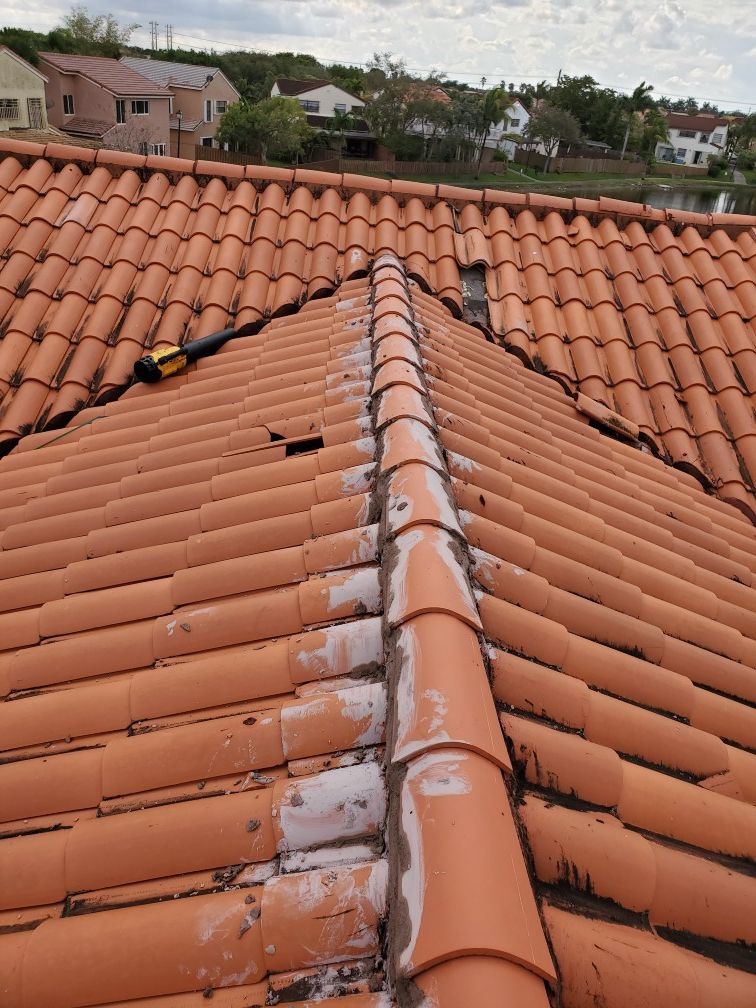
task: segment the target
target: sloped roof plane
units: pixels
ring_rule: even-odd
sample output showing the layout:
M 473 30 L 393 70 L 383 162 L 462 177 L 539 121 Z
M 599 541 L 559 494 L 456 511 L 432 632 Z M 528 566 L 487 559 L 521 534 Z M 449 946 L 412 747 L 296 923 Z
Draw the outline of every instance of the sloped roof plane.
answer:
M 158 59 L 123 56 L 121 62 L 145 77 L 163 86 L 177 86 L 200 90 L 218 74 L 238 93 L 236 89 L 218 67 L 179 63 Z
M 489 333 L 515 355 L 622 418 L 650 448 L 753 515 L 756 431 L 752 402 L 756 389 L 756 236 L 753 217 L 659 209 L 609 198 L 585 199 L 368 178 L 352 175 L 174 159 L 4 140 L 0 148 L 0 217 L 6 254 L 0 273 L 0 438 L 7 448 L 24 432 L 62 424 L 79 409 L 116 396 L 130 380 L 133 364 L 144 352 L 229 327 L 251 333 L 271 318 L 296 311 L 306 299 L 331 294 L 342 280 L 363 275 L 375 255 L 389 251 L 402 255 L 410 275 L 460 317 L 465 311 L 461 271 L 472 268 L 483 280 Z
M 508 1002 L 525 1008 L 666 1007 L 675 1001 L 707 1008 L 752 1008 L 756 995 L 752 969 L 756 758 L 756 544 L 745 516 L 648 452 L 610 414 L 523 365 L 410 279 L 399 256 L 381 252 L 359 277 L 155 386 L 133 386 L 116 402 L 82 411 L 65 429 L 28 435 L 0 464 L 0 629 L 1 871 L 0 991 L 6 1008 L 118 1006 L 288 1005 L 336 1008 L 440 1008 Z
M 90 80 L 117 96 L 169 97 L 170 93 L 167 89 L 144 76 L 117 59 L 104 57 L 71 55 L 54 52 L 39 52 L 40 59 L 64 73 L 77 74 Z

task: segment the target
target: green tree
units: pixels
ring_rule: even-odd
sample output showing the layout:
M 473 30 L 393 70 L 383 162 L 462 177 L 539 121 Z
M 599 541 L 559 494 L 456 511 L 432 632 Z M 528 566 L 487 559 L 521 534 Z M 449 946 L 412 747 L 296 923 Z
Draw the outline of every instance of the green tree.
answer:
M 414 118 L 411 106 L 412 93 L 414 82 L 408 74 L 404 62 L 393 58 L 390 53 L 375 54 L 369 65 L 367 78 L 376 93 L 366 109 L 366 118 L 380 141 L 392 150 L 401 142 Z
M 543 101 L 532 111 L 524 132 L 528 142 L 532 144 L 543 144 L 547 158 L 544 170 L 547 172 L 553 155 L 557 150 L 561 141 L 568 143 L 575 143 L 581 136 L 580 125 L 575 116 L 563 109 Z
M 86 55 L 99 55 L 117 58 L 133 33 L 140 25 L 136 23 L 121 25 L 111 13 L 103 15 L 91 15 L 85 6 L 75 5 L 68 14 L 64 16 L 62 26 L 49 34 L 50 44 L 63 51 Z
M 440 138 L 447 135 L 452 125 L 453 118 L 451 105 L 426 95 L 422 95 L 410 101 L 408 110 L 412 115 L 412 125 L 416 125 L 420 129 L 422 138 L 422 153 L 423 159 L 428 160 L 433 156 Z
M 33 65 L 38 63 L 38 51 L 46 46 L 46 35 L 21 28 L 7 27 L 0 29 L 0 45 L 4 45 Z
M 654 104 L 652 96 L 653 86 L 642 81 L 627 98 L 623 100 L 624 109 L 627 116 L 627 123 L 620 157 L 624 158 L 633 123 L 638 113 L 642 113 L 651 108 Z
M 339 151 L 343 150 L 346 143 L 345 133 L 355 129 L 355 120 L 351 113 L 336 110 L 333 115 L 327 122 L 323 134 L 329 142 L 329 146 L 335 146 Z
M 631 134 L 633 148 L 650 164 L 654 158 L 657 144 L 669 141 L 669 130 L 667 118 L 658 107 L 651 107 L 640 117 L 636 117 Z
M 512 103 L 511 99 L 503 87 L 497 87 L 486 92 L 481 105 L 480 120 L 482 131 L 482 137 L 480 145 L 476 176 L 479 176 L 482 159 L 486 142 L 490 133 L 491 127 L 496 125 L 503 120 Z
M 228 143 L 233 150 L 240 150 L 257 156 L 264 162 L 270 157 L 295 160 L 302 154 L 307 143 L 311 141 L 314 134 L 307 123 L 305 113 L 297 101 L 281 97 L 273 97 L 254 104 L 241 102 L 230 107 L 222 118 L 217 131 L 217 138 L 220 143 Z

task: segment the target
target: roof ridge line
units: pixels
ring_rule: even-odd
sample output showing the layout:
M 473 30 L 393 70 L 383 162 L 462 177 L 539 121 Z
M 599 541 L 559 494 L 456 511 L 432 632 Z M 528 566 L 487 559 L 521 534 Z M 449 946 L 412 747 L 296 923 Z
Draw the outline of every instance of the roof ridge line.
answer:
M 494 991 L 525 995 L 527 1004 L 547 1008 L 545 982 L 556 978 L 504 779 L 512 770 L 490 689 L 481 637 L 482 624 L 468 574 L 468 546 L 450 488 L 450 477 L 425 383 L 418 333 L 405 268 L 396 256 L 381 255 L 373 265 L 370 331 L 373 357 L 372 410 L 378 443 L 379 490 L 382 501 L 381 534 L 388 707 L 387 750 L 389 801 L 390 900 L 393 904 L 388 939 L 391 980 L 400 1005 L 416 1004 L 418 987 L 436 1008 L 456 1008 L 464 989 L 467 1003 L 488 1003 Z M 477 847 L 474 861 L 458 855 L 447 836 L 451 832 L 459 843 Z
M 94 149 L 52 142 L 45 144 L 0 137 L 0 160 L 7 156 L 17 157 L 25 165 L 35 159 L 46 159 L 63 163 L 76 163 L 86 171 L 105 166 L 115 177 L 130 169 L 148 175 L 161 172 L 174 177 L 189 175 L 201 179 L 218 178 L 233 188 L 244 180 L 259 186 L 275 182 L 293 189 L 301 185 L 318 189 L 333 188 L 348 192 L 364 192 L 377 199 L 384 195 L 392 195 L 400 199 L 419 198 L 429 203 L 446 202 L 458 207 L 477 204 L 485 211 L 501 205 L 515 214 L 528 208 L 540 218 L 554 211 L 570 221 L 576 215 L 588 216 L 596 220 L 611 219 L 621 227 L 636 221 L 649 229 L 663 223 L 678 232 L 685 227 L 693 227 L 705 237 L 715 229 L 723 229 L 732 235 L 751 230 L 756 236 L 756 218 L 751 215 L 723 213 L 706 214 L 680 209 L 663 209 L 601 195 L 595 198 L 561 196 L 525 191 L 511 191 L 494 188 L 471 188 L 446 184 L 382 178 L 344 172 L 319 171 L 306 166 L 290 168 L 253 164 L 246 165 L 159 155 L 142 155 L 104 148 Z

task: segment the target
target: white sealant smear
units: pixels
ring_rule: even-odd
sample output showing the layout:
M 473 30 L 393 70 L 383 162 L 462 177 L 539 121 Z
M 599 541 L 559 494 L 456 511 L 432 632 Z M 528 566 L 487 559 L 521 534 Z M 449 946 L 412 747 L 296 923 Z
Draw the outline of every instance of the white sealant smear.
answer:
M 380 767 L 375 761 L 326 771 L 309 778 L 303 778 L 290 785 L 279 806 L 279 819 L 283 840 L 279 842 L 279 850 L 299 850 L 336 842 L 344 839 L 374 835 L 380 828 L 386 813 L 386 786 Z M 291 802 L 296 794 L 297 804 Z
M 448 457 L 454 468 L 462 472 L 470 474 L 475 471 L 477 467 L 474 461 L 466 457 L 453 452 L 448 452 Z
M 361 734 L 355 741 L 354 746 L 358 747 L 379 744 L 383 738 L 386 718 L 386 689 L 384 683 L 374 683 L 335 693 L 343 702 L 342 716 L 356 722 L 364 722 L 366 726 Z
M 364 604 L 368 611 L 375 612 L 381 608 L 381 593 L 378 572 L 374 567 L 369 569 L 356 571 L 347 576 L 342 582 L 328 586 L 328 611 L 331 612 L 345 605 L 353 606 L 360 602 Z
M 319 648 L 311 650 L 301 650 L 296 657 L 312 676 L 347 674 L 358 667 L 373 664 L 381 664 L 383 660 L 383 642 L 380 622 L 379 618 L 372 617 L 352 623 L 332 626 L 322 631 L 325 636 L 325 643 Z
M 442 480 L 439 473 L 425 466 L 424 470 L 426 489 L 432 497 L 439 511 L 440 519 L 443 526 L 452 531 L 457 531 L 461 536 L 462 532 L 456 514 L 456 509 L 452 508 Z
M 374 464 L 362 464 L 364 465 L 354 466 L 341 472 L 341 491 L 347 496 L 351 496 L 367 492 L 373 489 L 375 468 Z

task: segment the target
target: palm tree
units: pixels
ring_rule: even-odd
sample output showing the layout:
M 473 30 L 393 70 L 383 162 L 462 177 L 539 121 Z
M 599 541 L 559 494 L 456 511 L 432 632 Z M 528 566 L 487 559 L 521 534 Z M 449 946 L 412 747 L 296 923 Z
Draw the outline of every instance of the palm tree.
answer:
M 628 119 L 620 158 L 624 158 L 630 134 L 633 121 L 636 113 L 645 111 L 653 106 L 654 102 L 651 96 L 653 89 L 653 85 L 646 84 L 643 80 L 634 90 L 631 95 L 625 98 L 623 102 Z
M 504 119 L 506 111 L 510 108 L 513 102 L 511 97 L 503 87 L 496 87 L 486 92 L 480 112 L 480 120 L 483 131 L 483 135 L 479 153 L 476 177 L 479 176 L 483 153 L 492 126 L 496 125 Z
M 336 139 L 340 153 L 345 144 L 345 132 L 353 130 L 355 125 L 354 117 L 348 112 L 343 112 L 337 109 L 334 113 L 333 117 L 327 122 L 325 133 L 332 139 Z

